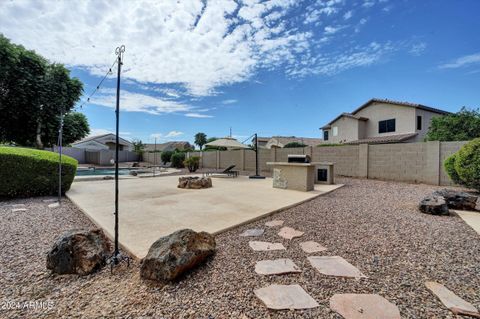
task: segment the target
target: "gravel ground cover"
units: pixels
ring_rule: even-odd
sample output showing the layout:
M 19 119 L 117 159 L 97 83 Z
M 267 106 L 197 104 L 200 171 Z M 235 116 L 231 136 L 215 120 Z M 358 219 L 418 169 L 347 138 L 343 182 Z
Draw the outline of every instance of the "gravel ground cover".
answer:
M 336 191 L 275 215 L 235 229 L 217 236 L 218 254 L 202 268 L 190 273 L 177 283 L 163 286 L 140 280 L 138 262 L 133 262 L 128 269 L 123 263 L 111 275 L 108 267 L 95 274 L 82 277 L 49 275 L 45 267 L 45 255 L 56 237 L 65 230 L 73 228 L 93 227 L 90 221 L 67 200 L 61 209 L 49 209 L 41 198 L 0 202 L 0 261 L 1 301 L 0 318 L 51 317 L 88 318 L 101 317 L 208 318 L 341 318 L 329 309 L 329 298 L 336 293 L 378 293 L 398 306 L 403 318 L 456 318 L 424 287 L 424 282 L 430 280 L 438 281 L 480 309 L 480 237 L 457 216 L 432 216 L 419 213 L 415 207 L 420 199 L 439 187 L 368 180 L 344 179 L 337 181 L 347 185 Z M 320 304 L 318 308 L 301 311 L 268 311 L 255 296 L 252 291 L 271 284 L 298 284 Z M 310 240 L 318 242 L 329 250 L 313 255 L 339 255 L 357 267 L 368 277 L 359 280 L 324 276 L 311 267 L 299 243 Z M 255 263 L 262 259 L 291 258 L 303 273 L 277 276 L 262 276 L 255 273 Z M 247 244 L 252 238 L 238 236 L 248 228 L 265 228 L 265 233 L 253 240 L 280 242 L 288 249 L 268 252 L 255 252 Z M 302 237 L 287 241 L 277 235 L 280 227 L 265 227 L 264 222 L 279 218 L 285 221 L 284 225 L 305 232 Z M 26 203 L 27 211 L 12 213 L 10 204 Z M 15 302 L 37 301 L 37 306 L 31 305 L 21 309 L 15 309 Z

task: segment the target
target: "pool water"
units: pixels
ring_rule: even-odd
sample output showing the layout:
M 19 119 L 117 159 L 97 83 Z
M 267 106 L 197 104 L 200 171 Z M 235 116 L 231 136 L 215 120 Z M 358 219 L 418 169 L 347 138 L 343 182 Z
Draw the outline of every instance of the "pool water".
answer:
M 80 170 L 77 170 L 76 175 L 77 176 L 85 176 L 106 175 L 115 175 L 115 169 L 84 169 Z M 130 169 L 126 168 L 123 168 L 119 169 L 119 175 L 129 175 Z

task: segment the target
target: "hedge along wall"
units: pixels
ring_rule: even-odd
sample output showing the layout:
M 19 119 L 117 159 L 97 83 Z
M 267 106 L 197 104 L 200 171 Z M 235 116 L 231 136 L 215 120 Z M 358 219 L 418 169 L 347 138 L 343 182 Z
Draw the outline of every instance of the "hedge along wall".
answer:
M 58 163 L 59 158 L 57 153 L 32 149 L 12 147 L 0 147 L 0 197 L 25 197 L 49 195 L 53 195 L 58 193 Z M 62 191 L 65 192 L 69 190 L 75 176 L 78 161 L 66 155 L 62 156 Z
M 367 144 L 318 147 L 313 147 L 282 149 L 259 149 L 259 166 L 261 171 L 271 172 L 271 167 L 266 165 L 267 162 L 286 162 L 288 154 L 306 154 L 311 156 L 313 162 L 335 162 L 335 174 L 345 176 L 432 184 L 437 185 L 452 185 L 452 182 L 444 170 L 443 163 L 447 156 L 459 150 L 466 142 L 434 142 L 407 143 L 372 145 Z M 238 170 L 255 171 L 255 152 L 251 150 L 236 150 L 238 151 L 202 152 L 195 152 L 195 156 L 203 156 L 202 167 L 209 168 L 226 167 L 228 163 L 235 164 Z

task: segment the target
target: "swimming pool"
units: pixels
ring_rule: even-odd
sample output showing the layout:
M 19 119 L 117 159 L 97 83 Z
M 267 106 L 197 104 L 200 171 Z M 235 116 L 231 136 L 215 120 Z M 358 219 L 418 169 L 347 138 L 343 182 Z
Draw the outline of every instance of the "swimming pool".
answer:
M 78 170 L 77 169 L 76 176 L 87 176 L 106 175 L 115 175 L 115 169 L 106 168 L 104 169 L 96 169 L 91 168 L 87 169 L 82 169 Z M 127 168 L 120 168 L 119 171 L 119 175 L 129 175 L 131 169 Z

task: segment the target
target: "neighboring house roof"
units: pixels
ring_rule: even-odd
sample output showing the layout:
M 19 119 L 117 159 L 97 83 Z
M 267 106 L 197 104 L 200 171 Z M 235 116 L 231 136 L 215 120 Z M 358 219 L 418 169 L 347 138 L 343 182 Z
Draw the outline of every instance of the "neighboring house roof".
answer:
M 367 102 L 362 105 L 354 111 L 353 110 L 352 114 L 355 114 L 366 107 L 374 103 L 382 103 L 412 107 L 444 115 L 446 114 L 450 114 L 450 112 L 444 111 L 440 109 L 427 106 L 420 104 L 408 102 L 390 100 L 388 99 L 384 99 L 372 98 Z
M 352 112 L 350 113 L 343 113 L 341 114 L 320 129 L 330 129 L 332 124 L 340 118 L 343 117 L 347 117 L 356 119 L 361 120 L 369 120 L 366 118 L 355 115 L 360 111 L 365 108 L 374 103 L 383 103 L 395 105 L 399 105 L 411 107 L 421 109 L 427 111 L 444 115 L 446 114 L 450 114 L 450 112 L 445 111 L 435 108 L 427 106 L 420 104 L 407 102 L 397 101 L 385 99 L 372 98 Z
M 343 112 L 345 113 L 342 113 L 326 125 L 321 128 L 322 129 L 328 129 L 331 127 L 331 123 L 332 124 L 342 117 L 346 117 L 355 119 L 363 121 L 367 121 L 369 119 L 364 117 L 363 117 L 349 113 Z
M 169 141 L 171 142 L 159 143 L 161 144 L 156 144 L 156 148 L 154 144 L 145 144 L 145 150 L 148 151 L 155 151 L 155 149 L 162 152 L 167 151 L 174 151 L 175 149 L 182 150 L 189 149 L 193 148 L 191 144 L 189 142 L 185 141 Z
M 360 144 L 383 144 L 390 143 L 403 142 L 412 138 L 416 136 L 418 134 L 416 133 L 408 133 L 406 134 L 401 134 L 384 136 L 367 138 L 344 143 L 345 144 L 353 145 Z
M 281 148 L 290 143 L 296 142 L 298 143 L 302 143 L 308 146 L 315 146 L 324 142 L 324 140 L 319 138 L 313 138 L 297 137 L 293 136 L 289 137 L 277 136 L 273 136 L 269 141 L 266 146 L 267 148 L 276 147 L 281 147 Z
M 116 135 L 112 133 L 106 133 L 108 134 L 103 134 L 99 135 L 91 136 L 85 138 L 72 144 L 74 147 L 74 145 L 92 141 L 105 145 L 106 144 L 102 143 L 101 139 L 110 135 L 114 138 L 116 137 Z M 133 144 L 129 141 L 121 137 L 119 137 L 119 144 L 123 145 L 127 145 L 129 146 Z

